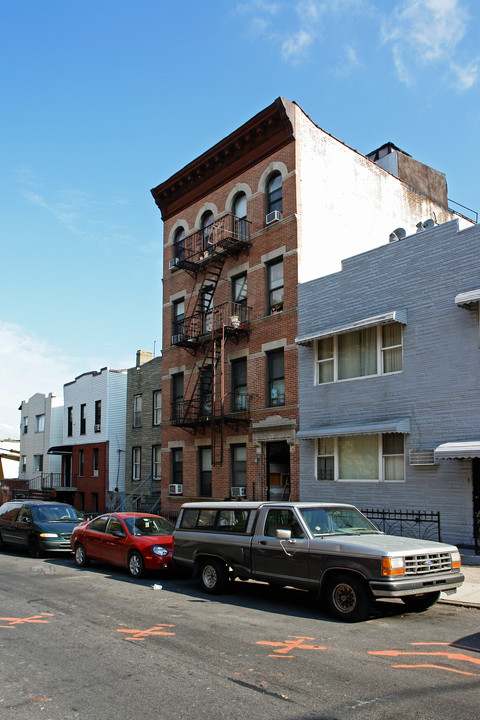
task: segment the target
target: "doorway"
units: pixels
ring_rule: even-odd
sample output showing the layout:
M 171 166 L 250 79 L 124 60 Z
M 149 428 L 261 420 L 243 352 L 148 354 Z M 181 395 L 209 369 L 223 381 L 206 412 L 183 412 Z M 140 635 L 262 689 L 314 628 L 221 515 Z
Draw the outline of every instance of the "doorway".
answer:
M 266 443 L 267 477 L 267 495 L 269 500 L 288 500 L 290 496 L 290 451 L 288 443 L 285 441 Z

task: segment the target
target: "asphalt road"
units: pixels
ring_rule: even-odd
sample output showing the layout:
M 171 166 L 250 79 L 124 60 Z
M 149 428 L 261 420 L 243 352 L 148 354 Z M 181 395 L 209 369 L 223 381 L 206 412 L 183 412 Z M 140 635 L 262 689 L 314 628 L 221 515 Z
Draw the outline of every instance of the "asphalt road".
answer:
M 446 720 L 478 716 L 480 693 L 480 610 L 440 604 L 422 614 L 406 613 L 401 603 L 378 602 L 371 620 L 350 626 L 324 616 L 309 594 L 291 589 L 272 589 L 263 584 L 235 582 L 230 594 L 219 597 L 206 596 L 193 578 L 151 576 L 135 582 L 124 571 L 93 564 L 87 569 L 76 569 L 72 559 L 59 556 L 36 560 L 14 552 L 0 553 L 0 717 L 10 720 L 122 719 L 191 720 L 285 720 L 400 720 L 440 718 Z

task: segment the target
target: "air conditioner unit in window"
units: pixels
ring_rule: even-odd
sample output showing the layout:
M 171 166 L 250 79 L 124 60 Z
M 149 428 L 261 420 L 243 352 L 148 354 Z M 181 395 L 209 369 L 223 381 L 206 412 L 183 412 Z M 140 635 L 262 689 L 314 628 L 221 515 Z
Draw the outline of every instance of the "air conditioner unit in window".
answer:
M 177 334 L 172 336 L 172 345 L 175 345 L 180 343 L 183 342 L 184 336 L 183 334 Z
M 169 487 L 169 494 L 172 495 L 179 495 L 183 493 L 183 485 L 181 484 L 170 484 Z
M 100 432 L 101 430 L 101 424 L 95 424 L 94 427 L 94 432 Z
M 435 465 L 434 450 L 432 449 L 428 449 L 424 450 L 409 450 L 409 462 L 410 466 L 428 466 Z
M 175 270 L 179 268 L 180 259 L 178 258 L 173 258 L 169 263 L 169 269 L 171 270 Z
M 240 486 L 234 486 L 236 487 L 231 487 L 231 496 L 234 497 L 246 497 L 246 487 Z
M 98 477 L 98 470 L 93 470 L 92 475 L 94 477 Z
M 280 211 L 276 210 L 267 214 L 265 220 L 266 225 L 278 221 L 282 219 L 282 214 Z

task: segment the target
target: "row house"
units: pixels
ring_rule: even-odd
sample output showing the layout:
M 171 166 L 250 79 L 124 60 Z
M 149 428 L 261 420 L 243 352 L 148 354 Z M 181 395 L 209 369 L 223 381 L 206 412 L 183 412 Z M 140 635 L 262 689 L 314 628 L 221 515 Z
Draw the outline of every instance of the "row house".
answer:
M 48 451 L 51 446 L 62 444 L 63 404 L 63 400 L 52 393 L 48 395 L 36 393 L 28 401 L 22 400 L 19 409 L 21 413 L 20 432 L 20 460 L 18 474 L 19 479 L 26 481 L 28 479 L 32 488 L 37 489 L 44 487 L 51 488 L 61 484 L 61 457 L 49 455 Z
M 480 227 L 476 225 L 460 230 L 458 220 L 436 226 L 434 222 L 426 223 L 410 236 L 399 227 L 388 245 L 345 259 L 340 272 L 299 285 L 299 334 L 296 340 L 299 350 L 300 461 L 301 471 L 300 498 L 306 501 L 351 502 L 362 508 L 400 508 L 413 511 L 420 509 L 440 513 L 442 539 L 459 545 L 480 547 L 480 336 L 479 327 L 480 277 Z
M 125 489 L 125 460 L 126 448 L 125 439 L 127 370 L 114 370 L 106 367 L 98 371 L 86 372 L 64 386 L 63 423 L 63 442 L 49 448 L 49 454 L 61 458 L 62 490 L 65 500 L 88 512 L 102 512 L 123 496 Z
M 390 143 L 366 157 L 324 132 L 295 104 L 279 97 L 275 102 L 151 191 L 164 221 L 163 258 L 162 427 L 161 465 L 162 507 L 174 510 L 185 500 L 201 498 L 297 499 L 300 495 L 298 363 L 298 285 L 340 270 L 342 257 L 386 244 L 391 233 L 402 225 L 409 234 L 430 217 L 440 224 L 459 217 L 448 208 L 444 175 L 414 160 Z M 349 288 L 350 302 L 356 303 L 355 288 Z
M 128 510 L 138 507 L 154 512 L 161 503 L 161 433 L 162 411 L 162 357 L 153 358 L 152 352 L 138 350 L 136 357 L 136 365 L 127 371 L 126 438 L 126 456 L 125 501 Z

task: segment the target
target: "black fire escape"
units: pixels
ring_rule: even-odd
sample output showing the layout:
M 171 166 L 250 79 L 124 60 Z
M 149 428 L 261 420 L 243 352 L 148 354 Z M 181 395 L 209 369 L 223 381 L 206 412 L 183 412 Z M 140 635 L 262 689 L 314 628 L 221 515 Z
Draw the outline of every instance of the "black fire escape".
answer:
M 192 292 L 185 308 L 184 317 L 173 324 L 172 344 L 186 348 L 197 360 L 194 370 L 190 375 L 181 400 L 177 399 L 172 404 L 172 423 L 192 433 L 203 432 L 209 427 L 211 431 L 212 466 L 223 464 L 224 438 L 224 426 L 229 424 L 235 427 L 249 423 L 248 395 L 225 390 L 225 346 L 227 342 L 236 342 L 248 333 L 250 309 L 245 303 L 231 301 L 215 304 L 215 293 L 226 259 L 232 256 L 237 257 L 248 250 L 251 244 L 249 236 L 249 222 L 228 212 L 203 229 L 187 236 L 169 267 L 182 269 L 192 277 L 195 285 L 200 276 L 201 282 L 198 292 Z

